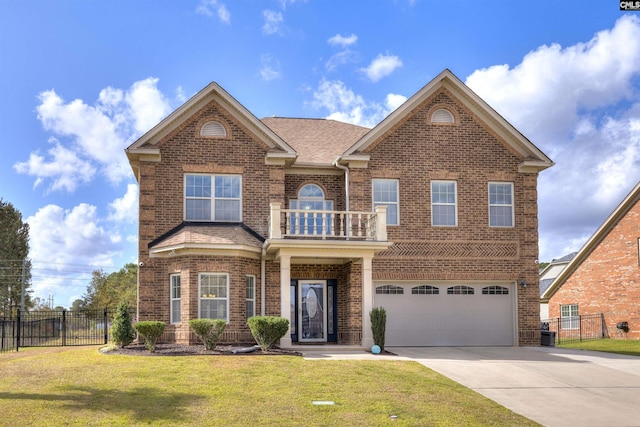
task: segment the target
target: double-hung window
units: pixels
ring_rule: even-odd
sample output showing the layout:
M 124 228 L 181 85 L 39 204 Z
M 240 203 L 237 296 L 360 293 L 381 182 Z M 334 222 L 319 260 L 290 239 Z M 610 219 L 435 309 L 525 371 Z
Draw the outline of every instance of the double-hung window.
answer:
M 490 182 L 488 191 L 489 193 L 489 225 L 492 227 L 513 227 L 514 223 L 513 189 L 513 183 Z
M 255 276 L 251 275 L 247 275 L 246 278 L 246 318 L 248 319 L 251 317 L 255 316 Z
M 454 181 L 431 181 L 431 198 L 432 226 L 457 226 L 457 183 Z
M 220 319 L 228 321 L 229 306 L 228 293 L 228 286 L 229 278 L 227 273 L 199 273 L 199 318 Z
M 185 220 L 190 221 L 240 222 L 242 217 L 241 210 L 242 203 L 241 198 L 241 175 L 216 175 L 186 174 L 185 179 Z
M 373 205 L 374 211 L 377 206 L 387 206 L 387 225 L 399 225 L 399 181 L 396 179 L 373 179 L 373 187 L 372 191 L 373 197 Z
M 579 319 L 578 304 L 570 304 L 568 305 L 561 305 L 561 325 L 562 329 L 579 329 Z
M 181 322 L 181 278 L 179 274 L 174 274 L 170 276 L 170 321 L 173 325 Z

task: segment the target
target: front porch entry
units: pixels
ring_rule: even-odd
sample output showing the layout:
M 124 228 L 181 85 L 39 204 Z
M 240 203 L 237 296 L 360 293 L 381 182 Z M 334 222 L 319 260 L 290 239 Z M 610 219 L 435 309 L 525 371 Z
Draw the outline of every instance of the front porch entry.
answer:
M 290 312 L 291 338 L 292 343 L 337 343 L 338 339 L 338 308 L 337 281 L 333 279 L 326 280 L 292 279 L 290 288 L 291 314 Z

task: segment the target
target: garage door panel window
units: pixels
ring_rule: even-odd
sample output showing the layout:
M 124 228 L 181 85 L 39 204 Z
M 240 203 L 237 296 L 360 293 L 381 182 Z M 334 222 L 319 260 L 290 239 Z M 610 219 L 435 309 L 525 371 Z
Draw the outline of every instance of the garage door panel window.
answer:
M 398 294 L 396 295 L 404 294 L 404 290 L 402 287 L 393 285 L 382 285 L 384 286 L 380 286 L 376 287 L 376 294 L 387 294 L 389 295 L 394 294 Z
M 422 285 L 420 286 L 416 286 L 412 288 L 412 294 L 416 295 L 420 294 L 421 295 L 438 295 L 439 293 L 439 288 L 437 287 L 432 286 L 428 285 Z
M 476 292 L 474 292 L 474 288 L 468 286 L 460 285 L 456 285 L 458 286 L 453 286 L 448 288 L 447 290 L 447 294 L 452 295 L 472 295 Z
M 482 290 L 482 294 L 485 295 L 508 295 L 510 290 L 506 287 L 498 286 L 489 286 L 487 287 L 483 287 Z

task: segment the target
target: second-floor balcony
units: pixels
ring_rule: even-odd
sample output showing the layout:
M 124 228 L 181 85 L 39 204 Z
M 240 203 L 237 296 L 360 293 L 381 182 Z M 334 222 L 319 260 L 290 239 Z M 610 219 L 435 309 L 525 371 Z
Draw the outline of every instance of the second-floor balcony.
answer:
M 386 206 L 378 206 L 374 212 L 340 211 L 296 209 L 282 209 L 280 203 L 271 203 L 269 239 L 333 239 L 374 241 L 387 242 L 386 219 Z

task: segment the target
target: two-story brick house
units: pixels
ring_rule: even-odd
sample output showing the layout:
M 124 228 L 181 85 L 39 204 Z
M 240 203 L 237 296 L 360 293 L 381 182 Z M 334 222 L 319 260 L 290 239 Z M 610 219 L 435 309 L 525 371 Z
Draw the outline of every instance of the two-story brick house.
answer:
M 322 119 L 267 118 L 259 120 L 217 84 L 210 84 L 125 150 L 139 184 L 139 253 L 138 318 L 166 321 L 168 341 L 193 342 L 187 320 L 203 316 L 228 320 L 224 341 L 246 342 L 252 340 L 245 321 L 254 314 L 275 315 L 291 319 L 291 331 L 281 341 L 282 346 L 309 343 L 373 344 L 368 312 L 378 305 L 387 309 L 387 345 L 529 345 L 539 343 L 537 174 L 553 164 L 550 159 L 446 69 L 373 129 Z

